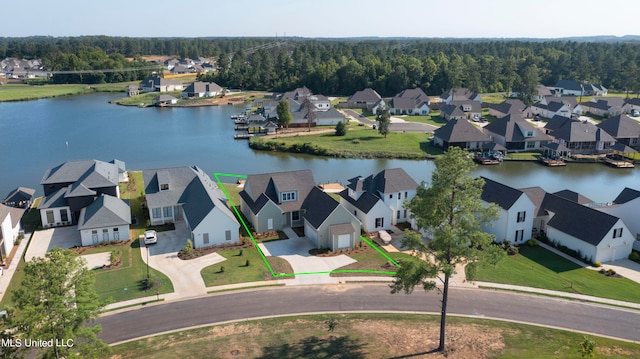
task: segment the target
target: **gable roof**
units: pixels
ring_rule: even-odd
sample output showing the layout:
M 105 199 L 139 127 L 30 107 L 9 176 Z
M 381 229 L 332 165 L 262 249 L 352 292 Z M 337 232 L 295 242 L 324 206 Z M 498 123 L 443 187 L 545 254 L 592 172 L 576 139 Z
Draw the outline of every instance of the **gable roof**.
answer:
M 443 93 L 440 97 L 445 100 L 449 98 L 453 101 L 457 101 L 472 100 L 476 98 L 478 94 L 466 88 L 452 88 L 447 91 Z
M 217 84 L 213 82 L 204 82 L 196 81 L 189 85 L 182 93 L 194 93 L 215 92 L 221 92 L 222 88 Z
M 129 204 L 119 198 L 103 194 L 91 204 L 81 210 L 78 222 L 78 230 L 97 228 L 111 227 L 131 224 L 131 213 Z
M 339 203 L 329 195 L 318 188 L 314 186 L 306 197 L 301 208 L 305 210 L 303 217 L 306 220 L 316 229 L 320 227 L 328 217 L 339 205 Z
M 492 141 L 491 137 L 483 132 L 467 120 L 465 119 L 454 119 L 449 121 L 443 126 L 434 131 L 434 136 L 450 143 L 455 142 L 488 142 Z
M 380 95 L 376 91 L 371 88 L 364 88 L 366 89 L 355 92 L 352 96 L 348 98 L 347 102 L 369 102 L 376 103 L 382 99 Z
M 394 168 L 392 169 L 386 169 L 379 172 L 373 179 L 373 188 L 382 193 L 391 193 L 411 190 L 415 190 L 418 185 L 402 168 Z
M 615 140 L 612 136 L 602 129 L 587 121 L 572 121 L 564 123 L 565 124 L 553 132 L 554 137 L 562 139 L 568 142 L 592 142 L 596 141 L 609 142 L 614 142 Z
M 481 199 L 488 203 L 495 203 L 505 210 L 509 210 L 524 193 L 521 191 L 503 184 L 481 176 L 485 183 L 482 190 Z
M 7 216 L 10 216 L 11 224 L 12 227 L 16 227 L 19 223 L 26 209 L 12 207 L 4 205 L 5 204 L 0 204 L 0 223 L 2 223 Z M 0 230 L 1 232 L 1 227 Z
M 640 137 L 640 124 L 636 121 L 632 119 L 626 115 L 622 114 L 609 118 L 599 124 L 596 126 L 606 131 L 607 133 L 616 138 L 636 138 Z
M 546 194 L 546 191 L 540 187 L 536 186 L 536 187 L 521 188 L 520 190 L 527 195 L 534 204 L 535 208 L 535 216 L 539 216 L 544 214 L 541 209 L 541 205 L 543 201 Z
M 640 198 L 640 191 L 625 187 L 618 196 L 614 199 L 613 203 L 618 204 L 623 204 L 635 199 Z
M 5 204 L 13 203 L 17 203 L 25 201 L 30 201 L 33 197 L 35 193 L 35 189 L 28 188 L 24 187 L 18 187 L 9 193 L 1 202 Z
M 516 142 L 539 141 L 551 141 L 550 137 L 534 127 L 523 118 L 522 114 L 511 113 L 490 123 L 484 127 L 485 130 L 500 136 L 504 136 L 506 142 Z M 526 138 L 522 131 L 528 132 L 533 131 L 534 136 Z
M 72 183 L 78 181 L 82 182 L 87 188 L 99 188 L 104 187 L 117 186 L 119 175 L 118 166 L 113 163 L 109 163 L 97 160 L 81 160 L 79 161 L 68 161 L 46 171 L 40 183 L 42 185 Z
M 582 91 L 583 87 L 577 81 L 573 80 L 558 80 L 555 86 L 556 88 L 560 88 L 568 90 L 577 91 Z
M 381 199 L 377 196 L 369 192 L 363 192 L 357 200 L 349 195 L 349 190 L 345 189 L 339 193 L 339 195 L 354 206 L 360 210 L 365 213 L 369 213 L 369 212 Z
M 583 205 L 585 204 L 594 203 L 594 201 L 583 195 L 577 192 L 572 191 L 567 189 L 559 191 L 558 191 L 552 194 L 563 198 Z
M 69 207 L 69 202 L 64 196 L 68 189 L 68 188 L 64 187 L 44 197 L 41 202 L 38 206 L 38 209 L 43 209 L 63 207 Z
M 499 104 L 488 104 L 488 107 L 506 115 L 512 112 L 523 112 L 526 106 L 521 100 L 517 99 L 508 99 L 503 102 Z
M 301 207 L 303 202 L 310 192 L 315 186 L 315 182 L 311 170 L 299 170 L 295 171 L 281 172 L 248 175 L 245 184 L 245 189 L 240 194 L 245 201 L 250 207 L 255 214 L 270 200 L 280 207 L 283 212 L 298 211 Z M 286 192 L 297 191 L 297 200 L 281 203 L 278 193 Z M 250 188 L 250 194 L 246 191 L 246 187 Z
M 550 131 L 554 131 L 560 128 L 566 124 L 568 122 L 579 122 L 579 120 L 573 119 L 566 117 L 558 115 L 554 115 L 547 123 L 544 127 L 546 129 Z
M 424 105 L 429 106 L 429 97 L 425 94 L 423 90 L 419 88 L 414 88 L 412 89 L 406 89 L 394 96 L 391 101 L 391 107 L 398 109 L 413 109 L 421 107 Z

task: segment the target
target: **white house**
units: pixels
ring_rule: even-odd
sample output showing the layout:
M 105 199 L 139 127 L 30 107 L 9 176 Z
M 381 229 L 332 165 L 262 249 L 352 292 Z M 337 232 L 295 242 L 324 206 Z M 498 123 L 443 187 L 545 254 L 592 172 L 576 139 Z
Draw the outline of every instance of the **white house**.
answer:
M 362 224 L 363 229 L 368 232 L 390 229 L 392 225 L 403 222 L 411 222 L 411 211 L 403 205 L 407 201 L 411 201 L 417 192 L 417 183 L 401 168 L 387 169 L 365 178 L 357 177 L 350 179 L 346 189 L 340 193 L 340 203 L 358 218 Z
M 181 167 L 147 170 L 143 171 L 147 204 L 150 220 L 152 225 L 170 222 L 185 222 L 189 230 L 195 248 L 234 243 L 239 243 L 239 223 L 228 207 L 223 193 L 207 174 L 199 168 L 195 167 Z
M 625 223 L 634 239 L 633 244 L 633 249 L 640 252 L 640 191 L 629 188 L 625 188 L 621 192 L 611 204 L 605 206 L 597 207 L 595 208 L 601 211 L 620 218 Z
M 106 195 L 102 195 L 95 201 L 88 206 L 82 209 L 80 215 L 78 222 L 78 228 L 83 246 L 95 245 L 103 242 L 118 241 L 125 241 L 130 239 L 129 230 L 131 222 L 131 211 L 128 203 L 119 198 Z
M 20 221 L 25 210 L 21 208 L 10 207 L 0 203 L 0 261 L 8 256 L 14 246 L 14 242 L 20 234 L 21 228 Z
M 521 244 L 528 240 L 532 237 L 533 222 L 535 211 L 535 205 L 527 195 L 523 192 L 487 178 L 482 177 L 485 183 L 481 197 L 485 203 L 496 203 L 499 207 L 499 217 L 494 221 L 483 226 L 484 231 L 495 235 L 495 241 L 499 243 L 506 241 L 516 244 Z

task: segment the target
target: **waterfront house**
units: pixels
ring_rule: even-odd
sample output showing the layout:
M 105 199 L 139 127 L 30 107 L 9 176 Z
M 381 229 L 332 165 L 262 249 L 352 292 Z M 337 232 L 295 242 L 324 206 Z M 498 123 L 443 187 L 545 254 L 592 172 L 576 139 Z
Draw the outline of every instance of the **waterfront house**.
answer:
M 638 221 L 638 213 L 640 213 L 640 191 L 626 187 L 620 193 L 612 202 L 595 208 L 599 210 L 622 219 L 623 221 L 630 231 L 632 236 L 635 240 L 633 242 L 633 249 L 640 252 L 640 221 Z
M 485 183 L 482 190 L 481 198 L 488 206 L 491 202 L 499 206 L 498 218 L 489 223 L 483 224 L 483 230 L 494 235 L 497 243 L 508 241 L 517 245 L 522 244 L 532 237 L 533 229 L 533 220 L 535 212 L 535 205 L 527 195 L 522 191 L 481 176 Z
M 620 144 L 625 145 L 637 150 L 640 149 L 640 124 L 626 115 L 621 114 L 605 120 L 596 126 L 604 130 L 613 137 Z
M 580 256 L 591 262 L 607 262 L 627 258 L 631 251 L 635 239 L 631 232 L 622 219 L 618 217 L 551 193 L 547 193 L 539 187 L 521 189 L 529 196 L 536 206 L 536 216 L 534 220 L 534 228 L 545 233 L 548 239 L 553 242 L 578 252 Z
M 191 84 L 185 89 L 182 92 L 182 98 L 187 98 L 214 97 L 222 93 L 222 87 L 217 84 L 213 82 L 206 82 L 196 81 Z
M 183 86 L 182 82 L 175 80 L 171 80 L 162 78 L 158 76 L 150 76 L 141 81 L 139 86 L 142 92 L 168 92 L 182 90 Z
M 120 194 L 118 185 L 120 177 L 120 168 L 116 161 L 106 162 L 95 160 L 83 160 L 79 161 L 69 161 L 46 171 L 40 183 L 43 187 L 44 197 L 38 208 L 40 212 L 43 227 L 46 228 L 77 223 L 82 209 L 92 203 L 103 194 L 119 198 Z
M 440 97 L 441 102 L 448 104 L 455 101 L 473 101 L 477 102 L 482 103 L 481 97 L 476 93 L 466 88 L 452 88 L 447 91 L 443 93 Z
M 92 203 L 81 210 L 78 222 L 78 228 L 83 246 L 95 245 L 102 242 L 117 241 L 123 241 L 131 239 L 129 232 L 131 221 L 131 212 L 129 204 L 123 200 L 119 198 L 107 195 L 101 195 Z
M 511 113 L 488 124 L 483 128 L 485 133 L 493 138 L 494 141 L 504 147 L 509 151 L 518 151 L 539 150 L 552 139 L 540 129 L 535 128 L 528 122 L 524 118 L 522 114 Z
M 450 121 L 456 119 L 465 119 L 479 121 L 482 113 L 481 103 L 476 101 L 470 101 L 453 101 L 446 105 L 441 108 L 441 115 L 445 120 Z
M 313 94 L 305 88 L 301 88 L 287 93 L 282 97 L 289 102 L 292 120 L 288 127 L 324 126 L 335 125 L 340 122 L 345 121 L 345 116 L 337 110 L 331 106 L 331 102 L 326 96 Z M 310 112 L 313 112 L 313 118 L 309 124 Z
M 615 138 L 608 133 L 603 129 L 587 121 L 566 121 L 563 125 L 554 130 L 551 134 L 555 139 L 555 141 L 567 147 L 574 154 L 597 154 L 607 151 L 609 147 L 615 144 Z
M 362 224 L 363 229 L 367 232 L 371 232 L 390 229 L 392 225 L 411 221 L 411 211 L 405 207 L 405 202 L 411 201 L 416 194 L 418 185 L 401 167 L 392 169 L 386 169 L 368 177 L 355 177 L 350 179 L 346 189 L 340 193 L 340 203 L 358 218 Z
M 438 146 L 446 151 L 450 146 L 454 146 L 471 150 L 478 150 L 493 142 L 492 138 L 466 119 L 454 119 L 449 121 L 443 126 L 434 131 L 433 141 L 434 145 Z
M 135 85 L 129 84 L 131 85 L 127 85 L 126 91 L 126 95 L 127 97 L 131 97 L 136 96 L 140 94 L 140 90 L 138 86 L 139 85 Z
M 390 106 L 389 113 L 393 115 L 428 115 L 430 111 L 429 104 L 430 101 L 428 96 L 419 88 L 415 88 L 413 89 L 406 89 L 393 97 L 390 101 Z
M 28 208 L 31 206 L 35 192 L 35 189 L 28 188 L 24 187 L 18 187 L 12 191 L 3 199 L 1 203 L 8 206 L 12 207 L 21 208 Z
M 10 254 L 16 240 L 20 234 L 22 229 L 21 224 L 21 218 L 25 211 L 25 209 L 17 207 L 13 207 L 2 204 L 0 204 L 0 263 Z
M 172 105 L 177 103 L 178 99 L 170 95 L 163 94 L 165 95 L 161 95 L 154 98 L 154 102 L 156 106 L 163 106 Z
M 226 198 L 215 182 L 201 169 L 196 166 L 190 167 L 179 167 L 144 170 L 143 174 L 147 205 L 151 225 L 158 225 L 168 223 L 184 222 L 188 229 L 190 238 L 184 239 L 191 239 L 195 248 L 226 244 L 235 244 L 239 242 L 239 223 L 227 205 Z

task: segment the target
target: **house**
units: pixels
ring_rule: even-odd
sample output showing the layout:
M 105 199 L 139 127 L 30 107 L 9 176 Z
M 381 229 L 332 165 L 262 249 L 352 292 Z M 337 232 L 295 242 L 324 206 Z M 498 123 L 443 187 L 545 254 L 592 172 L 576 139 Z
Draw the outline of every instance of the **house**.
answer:
M 161 95 L 154 98 L 154 102 L 156 106 L 160 106 L 161 107 L 169 105 L 172 105 L 177 103 L 178 99 L 170 95 Z
M 378 107 L 381 106 L 385 106 L 385 102 L 377 92 L 371 88 L 366 88 L 363 90 L 358 91 L 348 98 L 344 107 L 351 108 L 359 108 L 368 110 L 375 114 Z
M 482 190 L 481 199 L 487 204 L 494 203 L 498 205 L 499 209 L 499 213 L 498 218 L 491 222 L 483 225 L 483 230 L 494 235 L 497 243 L 508 241 L 515 244 L 521 244 L 528 240 L 532 237 L 533 229 L 533 220 L 535 212 L 535 205 L 529 197 L 522 191 L 505 185 L 487 178 L 481 177 L 485 183 Z
M 492 138 L 466 119 L 454 119 L 449 121 L 443 126 L 434 131 L 433 143 L 446 151 L 450 146 L 454 146 L 471 150 L 475 150 L 482 149 L 485 145 L 493 142 Z
M 337 110 L 331 106 L 330 100 L 326 97 L 322 95 L 315 95 L 301 89 L 295 91 L 294 98 L 284 97 L 289 103 L 292 116 L 292 120 L 288 127 L 323 126 L 336 125 L 337 123 L 345 121 L 345 116 Z M 313 120 L 309 123 L 310 112 L 313 112 Z
M 338 202 L 317 187 L 313 187 L 304 201 L 301 208 L 303 212 L 304 228 L 305 236 L 312 240 L 315 245 L 319 248 L 327 248 L 333 251 L 343 249 L 354 248 L 360 241 L 361 226 L 359 221 L 354 215 Z
M 555 91 L 562 96 L 580 96 L 585 95 L 583 87 L 580 83 L 574 80 L 558 80 L 554 87 Z
M 191 167 L 179 167 L 145 170 L 143 174 L 147 205 L 150 221 L 152 225 L 168 223 L 184 222 L 189 230 L 191 239 L 195 248 L 226 244 L 234 244 L 239 242 L 239 223 L 227 205 L 224 194 L 205 172 L 196 166 Z
M 350 179 L 346 189 L 340 193 L 340 203 L 358 218 L 364 231 L 371 232 L 390 229 L 391 225 L 411 221 L 411 212 L 404 206 L 405 202 L 412 200 L 417 192 L 417 183 L 401 168 L 386 169 L 368 177 L 357 177 Z
M 429 104 L 429 97 L 419 88 L 415 88 L 413 89 L 407 89 L 402 91 L 391 99 L 389 113 L 393 115 L 428 115 L 430 111 Z
M 39 206 L 43 228 L 77 223 L 82 209 L 92 203 L 103 194 L 120 198 L 119 188 L 120 170 L 116 160 L 105 162 L 97 160 L 83 160 L 79 161 L 68 161 L 46 171 L 40 183 L 43 187 L 44 197 Z
M 3 199 L 1 203 L 5 205 L 10 207 L 21 208 L 28 208 L 31 206 L 35 192 L 35 189 L 28 188 L 22 187 L 18 187 L 12 191 Z
M 19 236 L 22 229 L 21 224 L 21 218 L 25 211 L 23 208 L 15 207 L 11 207 L 0 203 L 0 262 L 2 262 L 10 253 L 14 245 L 15 241 Z
M 511 113 L 494 121 L 483 127 L 485 133 L 493 137 L 493 141 L 503 146 L 509 151 L 520 151 L 539 150 L 552 139 L 549 136 L 533 126 L 525 120 L 522 114 Z
M 597 125 L 596 126 L 602 129 L 612 136 L 617 142 L 617 143 L 625 145 L 637 150 L 640 149 L 640 124 L 628 116 L 623 114 L 618 115 L 605 120 Z
M 499 118 L 507 115 L 512 112 L 521 113 L 525 110 L 526 106 L 521 100 L 517 99 L 508 99 L 503 102 L 499 104 L 488 104 L 489 111 L 489 115 Z
M 213 82 L 206 82 L 196 81 L 190 85 L 182 91 L 182 98 L 190 98 L 194 97 L 198 98 L 203 97 L 214 97 L 222 93 L 222 88 L 217 84 Z
M 608 89 L 601 85 L 591 84 L 585 84 L 584 86 L 583 84 L 584 94 L 586 96 L 606 96 L 608 93 Z
M 578 104 L 575 97 L 564 97 L 560 98 L 552 97 L 546 97 L 539 102 L 530 107 L 532 114 L 541 116 L 549 119 L 557 115 L 570 118 L 575 116 L 579 116 L 583 113 L 584 109 L 581 105 Z
M 633 249 L 640 252 L 640 221 L 638 221 L 638 213 L 640 213 L 640 191 L 632 189 L 627 187 L 622 190 L 618 196 L 614 199 L 612 203 L 599 207 L 595 207 L 596 209 L 622 219 L 622 220 L 628 228 L 632 236 L 635 240 L 633 242 Z
M 131 97 L 136 96 L 140 94 L 140 90 L 138 86 L 130 84 L 131 85 L 127 85 L 126 91 L 126 95 L 127 97 Z
M 315 184 L 312 172 L 307 170 L 295 171 L 247 175 L 244 188 L 240 193 L 241 199 L 241 210 L 255 231 L 259 233 L 277 230 L 287 227 L 296 227 L 305 226 L 301 211 L 303 202 Z
M 441 101 L 449 104 L 454 101 L 473 101 L 477 102 L 482 103 L 481 97 L 476 93 L 466 88 L 452 88 L 445 92 L 440 96 Z
M 287 98 L 292 99 L 296 101 L 301 102 L 307 97 L 313 94 L 312 91 L 305 86 L 302 86 L 304 87 L 294 89 L 294 90 L 286 92 L 279 99 L 283 98 Z
M 623 111 L 626 113 L 640 112 L 640 98 L 636 97 L 636 98 L 627 99 L 624 104 L 623 107 Z
M 618 217 L 554 194 L 548 193 L 538 187 L 522 189 L 536 205 L 536 217 L 534 221 L 534 227 L 545 234 L 550 241 L 564 246 L 577 252 L 589 262 L 607 262 L 627 258 L 631 251 L 635 238 L 624 222 Z
M 144 79 L 140 84 L 140 88 L 142 92 L 167 92 L 174 91 L 183 90 L 183 85 L 180 81 L 174 80 L 165 79 L 158 76 L 151 76 Z
M 567 123 L 574 122 L 579 122 L 579 120 L 570 118 L 565 116 L 555 115 L 545 124 L 544 129 L 547 134 L 552 135 L 555 130 L 557 130 L 562 127 Z
M 620 115 L 623 111 L 623 107 L 625 103 L 621 97 L 607 97 L 605 98 L 594 98 L 589 101 L 582 104 L 586 112 L 598 116 L 603 117 L 607 117 Z
M 559 144 L 566 146 L 574 154 L 596 154 L 605 151 L 610 147 L 615 144 L 615 138 L 609 134 L 603 129 L 587 121 L 566 121 L 563 125 L 553 131 L 551 134 Z
M 456 119 L 466 119 L 470 120 L 472 119 L 479 120 L 482 115 L 481 103 L 476 101 L 452 101 L 451 103 L 446 105 L 441 108 L 441 115 L 445 120 L 450 121 Z
M 129 231 L 131 222 L 131 211 L 128 203 L 119 198 L 107 195 L 101 195 L 97 200 L 81 210 L 78 222 L 78 228 L 83 246 L 95 245 L 100 243 L 114 241 L 125 241 L 130 239 Z

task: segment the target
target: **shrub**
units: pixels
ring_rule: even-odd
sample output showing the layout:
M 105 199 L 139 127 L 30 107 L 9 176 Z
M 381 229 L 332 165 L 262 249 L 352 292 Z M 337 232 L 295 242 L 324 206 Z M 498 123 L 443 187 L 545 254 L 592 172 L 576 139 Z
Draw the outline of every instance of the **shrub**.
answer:
M 636 262 L 640 262 L 640 253 L 636 252 L 637 251 L 632 251 L 629 256 L 629 259 Z
M 338 136 L 345 136 L 347 132 L 347 128 L 345 123 L 342 121 L 340 121 L 335 127 L 335 135 Z
M 351 143 L 355 144 L 359 144 L 361 142 L 357 139 L 355 139 L 351 141 L 353 142 Z
M 538 240 L 537 242 L 535 239 L 530 239 L 525 243 L 530 247 L 535 247 L 539 246 Z
M 220 273 L 224 273 L 225 271 L 225 267 L 223 266 L 221 266 L 219 272 Z
M 593 263 L 594 267 L 598 268 L 601 267 L 601 262 L 599 261 L 597 261 Z
M 507 254 L 511 256 L 514 256 L 518 254 L 519 253 L 519 249 L 517 246 L 513 245 L 509 245 L 506 250 Z

